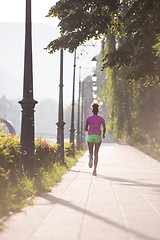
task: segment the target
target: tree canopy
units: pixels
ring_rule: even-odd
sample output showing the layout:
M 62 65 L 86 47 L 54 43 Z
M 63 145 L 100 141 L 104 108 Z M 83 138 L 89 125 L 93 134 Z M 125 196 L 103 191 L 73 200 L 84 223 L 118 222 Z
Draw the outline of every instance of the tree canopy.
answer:
M 119 45 L 116 51 L 106 55 L 104 59 L 104 67 L 115 67 L 120 68 L 127 65 L 132 67 L 132 70 L 128 76 L 128 78 L 137 80 L 140 78 L 145 78 L 145 81 L 148 81 L 153 84 L 159 82 L 160 72 L 159 44 L 160 24 L 160 0 L 140 0 L 134 1 L 128 1 L 128 10 L 122 19 L 124 24 L 120 36 L 116 36 L 119 38 L 123 37 L 123 44 Z
M 57 17 L 60 21 L 59 25 L 61 34 L 59 38 L 50 42 L 46 49 L 51 53 L 61 48 L 67 49 L 71 52 L 86 41 L 92 38 L 98 39 L 104 36 L 106 37 L 111 32 L 115 34 L 117 42 L 123 37 L 123 44 L 117 45 L 115 51 L 106 54 L 103 59 L 103 68 L 110 67 L 110 68 L 115 67 L 118 69 L 127 65 L 132 67 L 132 70 L 128 76 L 131 79 L 137 79 L 141 78 L 150 79 L 152 83 L 159 82 L 160 70 L 159 49 L 160 9 L 160 0 L 81 0 L 60 0 L 49 10 L 48 17 Z M 126 3 L 127 5 L 127 11 L 121 11 Z
M 119 16 L 118 12 L 119 0 L 75 0 L 77 1 L 71 0 L 60 0 L 49 10 L 48 17 L 57 17 L 60 21 L 59 25 L 61 34 L 61 37 L 51 42 L 48 46 L 49 51 L 51 53 L 61 48 L 68 49 L 72 52 L 81 44 L 88 40 L 92 38 L 99 38 L 102 34 L 106 35 L 108 32 L 113 26 L 118 24 L 118 16 Z

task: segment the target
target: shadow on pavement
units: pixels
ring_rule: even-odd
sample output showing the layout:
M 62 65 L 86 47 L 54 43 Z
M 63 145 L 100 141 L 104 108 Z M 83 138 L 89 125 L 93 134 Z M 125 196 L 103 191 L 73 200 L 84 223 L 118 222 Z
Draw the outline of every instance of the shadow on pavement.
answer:
M 134 230 L 126 228 L 126 227 L 115 222 L 109 219 L 103 217 L 90 211 L 86 209 L 80 208 L 82 207 L 77 206 L 69 201 L 59 198 L 54 197 L 54 196 L 49 193 L 45 193 L 40 196 L 40 197 L 45 199 L 51 203 L 52 204 L 59 204 L 68 208 L 70 208 L 76 211 L 81 212 L 89 216 L 97 219 L 101 221 L 106 223 L 107 224 L 114 226 L 114 227 L 119 229 L 129 234 L 132 234 L 146 240 L 157 240 L 157 239 L 147 236 Z
M 160 189 L 160 184 L 156 184 L 146 183 L 136 180 L 127 179 L 114 177 L 108 177 L 104 175 L 98 174 L 97 175 L 96 177 L 101 178 L 115 182 L 117 182 L 117 184 L 123 185 L 138 186 L 147 187 L 158 188 L 159 191 Z M 71 170 L 71 171 L 76 172 L 83 173 L 91 175 L 92 173 L 84 171 L 78 170 L 80 171 L 75 170 Z

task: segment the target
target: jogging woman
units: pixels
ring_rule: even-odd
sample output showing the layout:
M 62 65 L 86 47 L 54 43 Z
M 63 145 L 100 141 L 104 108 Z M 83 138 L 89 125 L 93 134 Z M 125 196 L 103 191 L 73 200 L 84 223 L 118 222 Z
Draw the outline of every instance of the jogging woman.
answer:
M 89 167 L 92 168 L 93 164 L 93 147 L 94 149 L 94 166 L 93 175 L 95 176 L 97 175 L 96 170 L 98 162 L 98 156 L 99 148 L 101 144 L 102 138 L 105 138 L 106 127 L 105 126 L 105 121 L 102 117 L 98 116 L 99 107 L 100 107 L 98 103 L 93 103 L 91 106 L 93 114 L 92 116 L 88 116 L 86 119 L 86 123 L 85 130 L 88 131 L 88 135 L 87 139 L 89 151 Z M 101 126 L 103 127 L 102 137 L 101 137 Z

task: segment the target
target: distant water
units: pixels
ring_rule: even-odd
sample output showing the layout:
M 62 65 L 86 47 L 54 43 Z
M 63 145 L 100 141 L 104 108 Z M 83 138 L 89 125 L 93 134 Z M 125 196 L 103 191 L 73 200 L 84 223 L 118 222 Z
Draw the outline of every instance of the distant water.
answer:
M 52 139 L 44 138 L 52 144 L 57 142 L 57 139 Z M 63 140 L 65 141 L 63 142 L 69 142 L 69 139 L 67 138 Z

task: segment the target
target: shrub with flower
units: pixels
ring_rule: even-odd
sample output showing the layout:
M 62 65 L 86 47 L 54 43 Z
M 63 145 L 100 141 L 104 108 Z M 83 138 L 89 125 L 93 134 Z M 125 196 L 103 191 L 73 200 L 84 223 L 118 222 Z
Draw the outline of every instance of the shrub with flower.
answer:
M 36 164 L 35 162 L 36 168 L 44 167 L 43 166 L 50 162 L 56 162 L 57 150 L 58 145 L 56 144 L 50 144 L 46 139 L 38 138 L 37 140 L 36 138 L 35 145 L 35 158 Z
M 65 155 L 68 156 L 72 156 L 72 150 L 73 152 L 72 148 L 72 144 L 70 143 L 65 142 L 64 147 Z M 76 151 L 76 144 L 74 144 L 75 149 Z
M 0 167 L 4 169 L 7 173 L 8 170 L 10 170 L 10 175 L 12 176 L 14 175 L 18 168 L 19 161 L 20 147 L 20 141 L 19 137 L 9 134 L 4 134 L 3 131 L 0 131 Z

